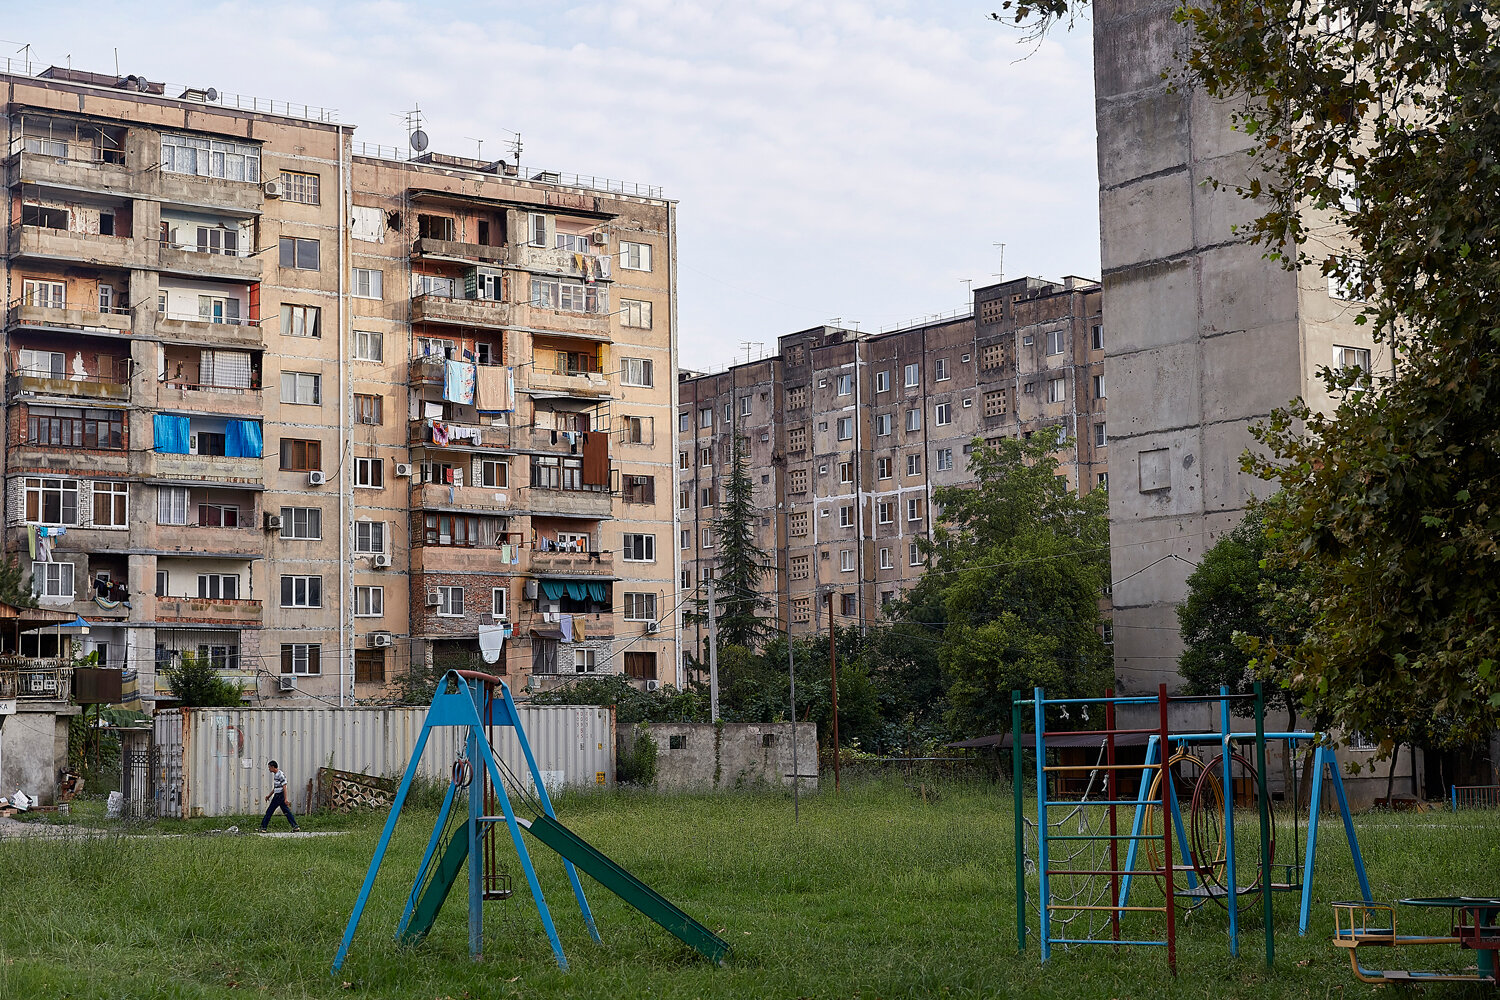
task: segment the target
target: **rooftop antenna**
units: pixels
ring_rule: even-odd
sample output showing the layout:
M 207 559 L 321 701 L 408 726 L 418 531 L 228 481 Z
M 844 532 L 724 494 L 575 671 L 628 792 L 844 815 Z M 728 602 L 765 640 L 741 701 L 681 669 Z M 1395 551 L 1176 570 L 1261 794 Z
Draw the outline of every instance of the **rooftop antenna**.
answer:
M 421 127 L 422 123 L 419 105 L 414 103 L 413 110 L 404 115 L 411 150 L 420 154 L 428 148 L 429 140 L 427 133 Z
M 522 136 L 520 132 L 502 128 L 503 131 L 514 137 L 508 144 L 513 156 L 516 166 L 519 167 L 521 161 L 522 149 Z
M 966 278 L 964 279 L 959 279 L 960 283 L 964 283 L 966 286 L 966 294 L 969 300 L 972 301 L 972 279 Z
M 470 137 L 464 137 L 471 141 L 475 141 L 477 146 L 476 155 L 476 159 L 483 160 L 482 147 L 484 140 L 480 138 Z
M 994 242 L 991 246 L 998 247 L 1000 255 L 1000 271 L 993 275 L 999 278 L 1003 283 L 1004 277 L 1004 253 L 1006 244 L 1003 242 Z
M 764 342 L 752 342 L 748 341 L 741 341 L 740 345 L 744 350 L 747 364 L 752 360 L 751 353 L 752 348 L 756 349 L 755 353 L 757 359 L 764 356 Z

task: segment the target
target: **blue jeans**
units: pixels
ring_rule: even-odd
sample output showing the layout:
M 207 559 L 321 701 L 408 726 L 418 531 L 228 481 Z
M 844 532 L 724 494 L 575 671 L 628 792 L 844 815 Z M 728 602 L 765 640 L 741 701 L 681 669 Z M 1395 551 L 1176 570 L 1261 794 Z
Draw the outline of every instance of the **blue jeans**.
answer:
M 281 810 L 294 830 L 298 828 L 296 820 L 287 805 L 284 793 L 278 792 L 273 795 L 263 818 L 260 829 L 265 830 L 277 809 Z

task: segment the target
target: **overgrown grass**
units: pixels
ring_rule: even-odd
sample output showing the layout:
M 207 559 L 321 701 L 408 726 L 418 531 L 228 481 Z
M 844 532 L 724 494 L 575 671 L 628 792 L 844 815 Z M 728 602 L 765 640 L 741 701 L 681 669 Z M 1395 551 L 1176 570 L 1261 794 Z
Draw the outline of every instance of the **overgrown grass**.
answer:
M 235 996 L 420 998 L 653 997 L 1309 997 L 1368 994 L 1329 945 L 1329 900 L 1358 895 L 1338 824 L 1323 825 L 1311 933 L 1298 939 L 1294 896 L 1277 899 L 1278 966 L 1265 970 L 1256 921 L 1247 921 L 1239 960 L 1228 957 L 1221 911 L 1205 911 L 1182 922 L 1177 979 L 1168 978 L 1160 950 L 1099 948 L 1058 954 L 1045 966 L 1015 948 L 1013 843 L 1008 792 L 980 785 L 944 786 L 926 799 L 897 782 L 866 782 L 802 798 L 801 822 L 793 826 L 791 799 L 777 792 L 713 796 L 664 796 L 624 792 L 566 796 L 557 806 L 562 821 L 735 945 L 726 967 L 716 968 L 585 878 L 604 943 L 588 940 L 557 857 L 529 841 L 571 968 L 558 971 L 517 867 L 515 898 L 487 905 L 486 954 L 479 965 L 469 961 L 463 896 L 455 892 L 424 945 L 403 952 L 389 940 L 434 813 L 414 813 L 400 826 L 346 967 L 330 977 L 329 966 L 379 833 L 381 817 L 340 818 L 345 836 L 301 839 L 204 834 L 204 823 L 157 825 L 137 836 L 86 829 L 75 839 L 0 840 L 0 997 L 190 998 Z M 1493 813 L 1365 816 L 1357 823 L 1376 898 L 1500 891 L 1500 827 Z M 329 829 L 330 818 L 310 817 L 308 829 Z

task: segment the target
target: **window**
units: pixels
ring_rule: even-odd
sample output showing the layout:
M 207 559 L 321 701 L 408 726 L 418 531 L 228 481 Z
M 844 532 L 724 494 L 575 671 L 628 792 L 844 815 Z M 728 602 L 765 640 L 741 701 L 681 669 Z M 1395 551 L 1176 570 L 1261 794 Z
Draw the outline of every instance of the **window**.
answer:
M 657 680 L 657 669 L 656 654 L 652 652 L 625 652 L 624 657 L 624 667 L 625 675 L 633 679 Z
M 839 475 L 839 479 L 841 483 L 852 483 L 854 480 L 854 464 L 851 460 L 850 462 L 840 462 L 838 467 Z
M 653 370 L 653 363 L 650 359 L 630 358 L 621 358 L 621 375 L 623 384 L 631 386 L 650 387 L 654 385 Z M 687 431 L 687 414 L 681 414 L 680 429 Z
M 378 617 L 383 615 L 383 586 L 354 586 L 354 616 L 359 617 Z
M 30 406 L 27 410 L 27 444 L 68 448 L 119 450 L 124 448 L 124 421 L 122 412 L 46 406 Z
M 23 280 L 23 301 L 25 305 L 46 308 L 65 308 L 65 283 L 61 282 L 34 280 Z
M 922 429 L 922 410 L 911 409 L 906 411 L 906 429 L 909 431 L 918 431 Z
M 456 240 L 456 233 L 455 220 L 451 217 L 428 214 L 418 214 L 417 218 L 418 226 L 418 237 L 422 239 L 432 239 L 451 242 Z
M 383 271 L 376 269 L 353 268 L 351 294 L 354 297 L 373 299 L 383 299 Z
M 1106 424 L 1102 422 L 1095 425 L 1094 432 L 1094 444 L 1101 447 L 1107 445 Z
M 1096 399 L 1102 399 L 1106 398 L 1105 387 L 1105 377 L 1102 373 L 1092 376 L 1093 388 L 1093 394 Z
M 592 648 L 575 648 L 573 652 L 574 660 L 574 672 L 579 674 L 594 673 L 596 669 L 596 650 Z
M 323 443 L 319 441 L 303 441 L 296 438 L 281 438 L 281 472 L 310 472 L 323 467 Z
M 1341 372 L 1350 369 L 1358 369 L 1368 374 L 1371 370 L 1371 349 L 1336 346 L 1333 348 L 1334 360 L 1334 367 Z
M 840 396 L 849 395 L 853 393 L 853 376 L 849 374 L 842 374 L 837 376 L 836 381 L 836 393 Z
M 621 416 L 621 443 L 652 444 L 654 437 L 654 418 L 650 417 L 630 416 Z
M 492 605 L 491 616 L 496 619 L 506 619 L 508 612 L 508 590 L 504 587 L 492 588 Z
M 621 298 L 621 324 L 626 327 L 644 329 L 652 329 L 652 303 L 648 301 L 627 299 Z
M 751 416 L 753 412 L 753 399 L 747 396 L 740 398 L 740 416 Z
M 377 395 L 361 394 L 355 393 L 353 397 L 356 424 L 379 425 L 383 423 L 383 397 Z
M 787 443 L 788 451 L 794 453 L 806 451 L 807 428 L 803 426 L 787 428 Z
M 74 581 L 74 564 L 66 562 L 32 562 L 32 590 L 36 597 L 72 600 L 75 594 Z
M 706 549 L 713 548 L 715 544 L 713 531 L 710 527 L 700 528 L 700 538 L 701 546 Z
M 599 284 L 586 284 L 580 281 L 564 281 L 535 277 L 531 278 L 531 306 L 564 311 L 599 314 L 608 312 L 608 290 Z
M 940 358 L 934 360 L 934 373 L 935 381 L 943 381 L 950 379 L 948 360 L 947 358 Z
M 185 525 L 189 524 L 190 490 L 186 487 L 157 487 L 158 509 L 158 524 L 167 525 Z
M 645 271 L 652 271 L 652 246 L 644 243 L 621 241 L 619 254 L 620 258 L 620 265 L 623 269 Z
M 920 373 L 918 364 L 907 364 L 904 368 L 904 386 L 908 388 L 919 386 L 920 381 Z
M 841 441 L 853 439 L 853 417 L 840 417 L 837 422 L 837 438 Z
M 280 602 L 282 607 L 311 608 L 321 608 L 321 576 L 303 575 L 283 575 L 280 579 Z
M 878 479 L 888 479 L 892 477 L 892 460 L 887 457 L 883 458 L 878 458 L 876 462 L 876 473 Z
M 854 524 L 854 509 L 852 505 L 842 505 L 839 510 L 840 527 L 852 527 Z
M 280 538 L 285 539 L 310 540 L 321 539 L 321 512 L 319 508 L 281 507 L 280 511 L 281 521 Z
M 840 615 L 848 617 L 856 615 L 856 599 L 854 594 L 840 594 Z
M 50 478 L 27 478 L 25 482 L 26 498 L 26 521 L 37 524 L 54 525 L 75 525 L 79 523 L 78 506 L 79 482 L 74 479 Z
M 699 427 L 702 429 L 711 429 L 713 425 L 713 414 L 711 408 L 703 408 L 698 411 L 699 419 Z
M 204 502 L 197 505 L 197 524 L 201 527 L 222 527 L 235 528 L 240 526 L 240 508 L 236 505 Z
M 354 330 L 353 335 L 354 340 L 353 355 L 355 360 L 375 362 L 381 362 L 383 358 L 383 333 L 376 331 L 366 331 Z
M 626 533 L 623 537 L 623 561 L 654 562 L 656 558 L 654 534 Z
M 354 657 L 354 679 L 357 684 L 384 684 L 386 675 L 386 649 L 356 649 Z
M 907 500 L 907 517 L 908 521 L 916 521 L 921 519 L 922 515 L 922 502 L 920 498 L 911 498 Z
M 911 541 L 908 547 L 909 565 L 914 566 L 921 565 L 922 559 L 919 544 L 915 541 Z
M 888 391 L 890 388 L 890 370 L 875 373 L 874 383 L 875 391 L 880 392 Z
M 855 568 L 855 555 L 853 550 L 849 549 L 844 549 L 839 552 L 840 560 L 840 570 L 843 572 L 852 572 Z
M 987 370 L 998 368 L 1003 364 L 1003 345 L 999 343 L 984 345 L 981 351 L 981 368 Z
M 1363 286 L 1365 282 L 1363 270 L 1358 262 L 1346 260 L 1342 262 L 1348 272 L 1347 276 L 1328 275 L 1328 293 L 1331 298 L 1346 301 L 1364 301 Z
M 464 617 L 465 592 L 463 587 L 449 586 L 437 587 L 435 591 L 438 597 L 438 604 L 436 614 L 440 617 Z
M 22 208 L 21 225 L 60 230 L 68 230 L 69 214 L 68 209 L 63 209 L 26 204 Z
M 888 414 L 877 414 L 875 420 L 875 429 L 877 436 L 882 436 L 891 435 L 893 428 L 893 415 Z
M 320 644 L 299 643 L 281 644 L 281 673 L 297 675 L 321 675 L 320 659 L 321 649 Z
M 95 481 L 93 485 L 93 523 L 95 527 L 128 527 L 128 485 L 123 482 Z
M 1051 331 L 1046 334 L 1047 342 L 1047 348 L 1046 353 L 1050 356 L 1063 354 L 1065 349 L 1066 337 L 1066 332 L 1062 330 Z
M 692 548 L 692 533 L 691 529 L 680 529 L 680 549 L 687 550 Z
M 683 412 L 679 414 L 678 427 L 680 433 L 687 433 L 691 428 L 691 418 L 689 412 Z
M 906 476 L 916 476 L 921 474 L 921 454 L 910 454 L 907 456 L 906 469 Z
M 788 475 L 788 491 L 794 493 L 801 493 L 807 491 L 808 475 L 808 470 L 803 468 L 789 470 Z
M 945 448 L 936 450 L 935 459 L 935 466 L 937 471 L 951 471 L 953 468 L 953 453 L 951 448 Z
M 508 462 L 501 460 L 484 459 L 480 463 L 478 485 L 485 488 L 496 488 L 503 489 L 508 487 Z
M 196 226 L 196 252 L 232 256 L 239 256 L 239 229 L 220 226 Z
M 316 174 L 287 171 L 283 171 L 280 176 L 282 192 L 281 196 L 283 201 L 313 205 L 320 205 L 320 177 Z
M 657 621 L 656 604 L 656 594 L 652 593 L 625 592 L 624 597 L 624 621 Z
M 951 402 L 944 402 L 936 405 L 935 410 L 935 426 L 946 426 L 952 424 Z
M 1104 346 L 1104 337 L 1103 326 L 1100 324 L 1094 324 L 1091 329 L 1091 346 L 1093 350 L 1102 350 Z
M 283 372 L 281 376 L 281 402 L 290 404 L 321 405 L 321 376 L 317 374 L 296 372 Z
M 712 448 L 701 448 L 699 451 L 699 466 L 705 468 L 711 467 L 713 463 L 712 460 Z
M 894 503 L 887 501 L 882 501 L 877 504 L 877 513 L 878 523 L 883 524 L 890 524 L 894 519 Z
M 238 600 L 239 576 L 231 574 L 197 574 L 197 595 L 199 599 L 216 600 Z
M 625 503 L 654 504 L 654 476 L 644 475 L 624 475 L 623 480 L 623 499 Z
M 280 329 L 284 336 L 321 338 L 321 307 L 284 304 L 281 307 L 281 320 Z M 375 338 L 377 356 L 365 360 L 380 360 L 379 351 L 380 334 L 365 334 Z M 358 333 L 356 339 L 356 357 L 360 357 L 358 343 Z
M 251 144 L 163 133 L 161 137 L 160 167 L 164 172 L 195 175 L 220 179 L 260 183 L 260 147 Z
M 1008 411 L 1008 394 L 1005 389 L 984 392 L 984 416 L 989 417 L 996 417 L 1005 415 Z
M 279 265 L 284 268 L 319 270 L 319 240 L 291 237 L 281 237 L 279 247 Z
M 807 512 L 794 512 L 788 515 L 789 528 L 788 529 L 790 535 L 797 536 L 806 536 L 808 532 L 808 516 Z
M 386 552 L 386 526 L 384 522 L 360 520 L 354 523 L 354 533 L 355 539 L 354 550 L 356 554 L 377 554 Z
M 1066 391 L 1065 380 L 1062 378 L 1055 378 L 1047 380 L 1047 402 L 1052 403 L 1061 402 L 1066 400 Z
M 879 568 L 884 570 L 893 569 L 893 564 L 892 553 L 890 547 L 881 547 L 879 550 Z

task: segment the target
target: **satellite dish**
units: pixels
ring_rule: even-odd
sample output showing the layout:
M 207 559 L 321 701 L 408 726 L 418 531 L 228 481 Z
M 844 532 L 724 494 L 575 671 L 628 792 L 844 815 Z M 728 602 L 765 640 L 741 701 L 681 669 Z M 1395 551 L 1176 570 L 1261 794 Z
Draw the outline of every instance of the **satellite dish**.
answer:
M 219 92 L 214 88 L 211 87 L 206 90 L 205 95 L 206 100 L 210 102 L 216 102 L 219 98 Z
M 429 142 L 429 138 L 425 132 L 419 129 L 413 132 L 410 138 L 410 144 L 412 149 L 419 153 L 423 152 L 428 148 Z

